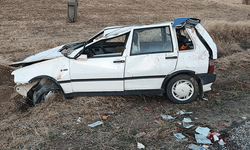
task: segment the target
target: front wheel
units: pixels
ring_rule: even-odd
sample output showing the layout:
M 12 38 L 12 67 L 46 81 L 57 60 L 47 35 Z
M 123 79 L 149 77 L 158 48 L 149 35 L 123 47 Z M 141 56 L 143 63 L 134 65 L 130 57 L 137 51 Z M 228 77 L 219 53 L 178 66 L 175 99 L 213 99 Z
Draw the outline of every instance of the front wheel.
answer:
M 181 104 L 183 104 L 188 103 L 196 99 L 198 95 L 199 91 L 199 87 L 197 81 L 192 76 L 188 75 L 180 75 L 173 77 L 168 83 L 166 88 L 166 92 L 168 99 L 174 103 Z

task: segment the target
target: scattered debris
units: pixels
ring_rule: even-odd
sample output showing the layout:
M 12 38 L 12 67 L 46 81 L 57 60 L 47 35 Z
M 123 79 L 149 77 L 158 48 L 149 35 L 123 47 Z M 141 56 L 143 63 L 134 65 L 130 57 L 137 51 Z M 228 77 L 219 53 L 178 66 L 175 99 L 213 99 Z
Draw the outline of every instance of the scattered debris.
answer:
M 147 134 L 145 132 L 141 132 L 137 134 L 136 135 L 137 138 L 145 136 Z
M 189 118 L 184 118 L 182 122 L 183 122 L 183 127 L 185 128 L 189 128 L 193 126 L 194 125 L 189 124 L 193 121 Z
M 146 147 L 141 143 L 137 142 L 137 145 L 138 149 L 144 149 Z
M 208 99 L 204 97 L 202 99 L 206 101 L 208 101 Z
M 222 134 L 221 132 L 219 136 L 218 136 L 220 140 L 223 140 L 219 142 L 221 142 L 222 145 L 223 141 L 225 145 L 226 141 L 227 141 L 231 138 L 231 134 L 227 132 L 223 132 Z
M 216 93 L 215 96 L 220 96 L 220 94 L 218 93 Z
M 156 123 L 161 126 L 161 122 L 157 120 L 155 120 L 154 123 Z
M 173 117 L 170 115 L 161 115 L 162 119 L 166 120 L 175 119 L 175 117 Z
M 95 127 L 104 123 L 100 121 L 98 121 L 94 123 L 87 125 L 90 127 Z
M 180 115 L 189 114 L 193 114 L 193 112 L 185 112 L 181 110 L 175 114 Z
M 203 148 L 199 146 L 194 144 L 190 144 L 188 147 L 188 149 L 195 150 L 203 150 Z
M 198 118 L 196 117 L 193 119 L 198 120 Z
M 102 120 L 105 120 L 103 121 L 107 120 L 107 116 L 102 116 Z
M 63 133 L 62 134 L 62 135 L 66 135 L 66 132 L 65 132 Z
M 176 138 L 180 140 L 185 139 L 185 136 L 183 134 L 179 133 L 174 133 L 176 134 L 173 134 Z
M 209 148 L 209 146 L 208 145 L 204 145 L 201 147 L 205 150 L 208 150 Z
M 150 107 L 145 107 L 145 110 L 150 111 L 153 109 Z
M 114 113 L 114 111 L 109 111 L 103 114 L 103 115 L 107 116 L 108 115 L 113 115 Z
M 81 122 L 81 117 L 78 117 L 77 122 Z
M 195 131 L 200 134 L 205 135 L 203 136 L 208 136 L 210 129 L 207 127 L 202 127 L 198 126 Z
M 222 140 L 224 139 L 220 139 L 218 143 L 223 146 L 223 145 L 227 144 Z
M 209 140 L 211 139 L 207 139 L 206 136 L 205 136 L 201 134 L 195 134 L 195 138 L 197 143 L 204 144 L 211 144 L 213 143 Z
M 220 134 L 215 132 L 211 133 L 209 133 L 207 137 L 207 138 L 211 140 L 211 142 L 214 142 L 219 140 L 219 138 Z
M 247 117 L 242 117 L 242 119 L 247 120 Z

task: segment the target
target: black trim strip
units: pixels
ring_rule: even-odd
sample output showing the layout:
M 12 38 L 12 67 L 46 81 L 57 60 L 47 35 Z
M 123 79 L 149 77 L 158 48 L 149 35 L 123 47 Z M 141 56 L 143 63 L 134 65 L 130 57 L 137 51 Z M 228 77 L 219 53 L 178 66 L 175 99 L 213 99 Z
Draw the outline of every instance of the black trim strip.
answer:
M 77 92 L 65 94 L 65 97 L 70 97 L 87 96 L 101 96 L 118 95 L 157 95 L 162 96 L 164 94 L 165 90 L 163 89 L 159 89 L 155 90 L 133 90 L 121 91 L 99 92 Z
M 176 56 L 172 56 L 174 57 L 167 57 L 164 59 L 177 59 L 179 57 Z
M 145 79 L 160 78 L 164 78 L 167 76 L 163 75 L 160 75 L 156 76 L 147 76 L 133 77 L 117 78 L 104 78 L 88 79 L 76 79 L 61 81 L 56 81 L 61 84 L 65 83 L 76 82 L 82 82 L 97 81 L 117 81 L 128 80 L 141 79 Z

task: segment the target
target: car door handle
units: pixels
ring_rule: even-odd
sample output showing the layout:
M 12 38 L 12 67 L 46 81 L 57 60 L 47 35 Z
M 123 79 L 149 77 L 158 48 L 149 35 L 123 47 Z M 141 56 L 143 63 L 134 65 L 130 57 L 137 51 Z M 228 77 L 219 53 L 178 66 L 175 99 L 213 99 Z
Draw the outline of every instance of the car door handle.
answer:
M 167 57 L 164 59 L 177 59 L 179 57 L 176 56 L 172 56 L 174 57 Z
M 126 61 L 124 60 L 116 60 L 118 61 L 113 61 L 113 63 L 124 63 Z

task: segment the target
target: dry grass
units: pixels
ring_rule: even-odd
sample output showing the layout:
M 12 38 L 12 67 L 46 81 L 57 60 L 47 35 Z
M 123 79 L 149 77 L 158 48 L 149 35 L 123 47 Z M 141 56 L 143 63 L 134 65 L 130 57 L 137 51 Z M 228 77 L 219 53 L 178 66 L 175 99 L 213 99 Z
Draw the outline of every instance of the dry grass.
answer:
M 249 78 L 250 54 L 242 44 L 248 42 L 250 34 L 249 26 L 250 12 L 249 6 L 241 4 L 239 0 L 185 0 L 173 0 L 169 1 L 155 0 L 146 0 L 142 1 L 136 0 L 123 1 L 119 0 L 95 1 L 87 1 L 79 0 L 78 22 L 73 24 L 67 23 L 66 1 L 56 0 L 52 1 L 48 0 L 42 1 L 21 0 L 15 1 L 1 0 L 0 5 L 0 64 L 1 77 L 0 82 L 0 118 L 0 149 L 82 149 L 136 149 L 136 142 L 140 142 L 146 145 L 148 149 L 170 148 L 175 149 L 185 149 L 187 144 L 194 141 L 193 132 L 180 129 L 177 123 L 184 118 L 175 114 L 180 110 L 194 111 L 193 119 L 196 115 L 199 119 L 195 124 L 206 126 L 210 124 L 217 124 L 228 125 L 223 120 L 230 120 L 250 111 L 243 109 L 239 112 L 237 107 L 230 108 L 230 114 L 226 105 L 231 102 L 224 103 L 224 97 L 229 99 L 230 92 L 238 96 L 240 92 L 249 90 Z M 104 27 L 112 25 L 141 24 L 148 24 L 169 21 L 181 16 L 193 16 L 201 19 L 203 25 L 212 36 L 218 47 L 218 54 L 220 58 L 216 61 L 216 67 L 217 79 L 213 86 L 213 91 L 205 94 L 209 98 L 208 102 L 197 100 L 191 104 L 177 105 L 168 102 L 165 97 L 149 96 L 120 96 L 98 97 L 82 97 L 64 100 L 59 97 L 51 99 L 34 108 L 30 108 L 25 105 L 24 100 L 13 91 L 13 79 L 10 75 L 12 68 L 7 67 L 7 63 L 21 60 L 32 54 L 66 43 L 74 41 L 84 41 Z M 101 116 L 109 111 L 114 111 L 115 115 L 110 115 L 104 125 L 92 129 L 86 126 L 90 123 L 100 120 Z M 176 132 L 181 132 L 189 137 L 189 141 L 176 142 L 172 134 Z M 169 114 L 178 118 L 172 121 L 166 121 L 159 118 L 160 114 Z M 140 132 L 146 132 L 146 136 L 138 138 L 135 135 Z M 247 100 L 245 104 L 237 103 L 238 108 L 250 104 Z M 145 111 L 145 106 L 152 107 L 152 111 Z M 78 117 L 81 117 L 81 123 L 76 125 Z M 155 124 L 154 120 L 160 121 L 161 125 Z M 213 96 L 218 92 L 223 96 Z M 219 127 L 215 125 L 211 125 L 215 129 Z
M 250 0 L 242 0 L 242 4 L 250 5 Z
M 204 21 L 204 26 L 209 33 L 212 37 L 215 42 L 216 42 L 218 50 L 218 57 L 222 57 L 229 56 L 235 53 L 245 51 L 247 50 L 249 44 L 250 44 L 249 39 L 250 41 L 250 21 L 240 21 L 236 22 L 220 21 L 206 21 L 205 23 Z M 244 46 L 244 44 L 246 45 L 248 46 Z

